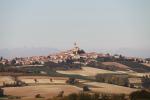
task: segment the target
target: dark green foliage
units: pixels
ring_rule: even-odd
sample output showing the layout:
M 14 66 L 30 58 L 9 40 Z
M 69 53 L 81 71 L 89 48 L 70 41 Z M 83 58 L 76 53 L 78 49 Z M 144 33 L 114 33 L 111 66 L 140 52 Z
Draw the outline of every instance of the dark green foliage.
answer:
M 3 97 L 4 95 L 4 90 L 0 88 L 0 97 Z
M 130 84 L 130 88 L 134 88 L 134 84 Z
M 66 81 L 66 83 L 71 84 L 75 84 L 79 83 L 79 81 L 72 77 L 70 78 Z
M 121 95 L 112 95 L 111 99 L 112 97 L 112 100 L 125 100 L 125 95 L 123 94 L 119 94 Z
M 4 60 L 3 59 L 2 55 L 0 58 L 0 61 Z
M 101 82 L 113 84 L 124 86 L 128 86 L 128 77 L 129 76 L 125 75 L 120 74 L 122 75 L 118 74 L 98 74 L 96 76 L 95 75 L 96 81 Z
M 76 93 L 72 93 L 74 94 L 70 94 L 68 97 L 68 100 L 77 100 L 78 96 Z
M 118 61 L 118 62 L 127 66 L 131 68 L 129 69 L 133 69 L 131 70 L 142 73 L 143 72 L 150 72 L 150 67 L 148 67 L 145 65 L 141 64 L 137 62 L 129 61 Z
M 85 93 L 80 93 L 77 100 L 92 100 L 92 95 Z
M 110 65 L 106 65 L 102 64 L 102 62 L 97 61 L 99 62 L 92 61 L 88 63 L 87 66 L 93 67 L 97 68 L 102 69 L 113 71 L 114 71 L 118 70 L 116 71 L 121 70 L 126 70 L 126 69 L 118 67 L 118 66 Z
M 101 62 L 106 62 L 113 61 L 113 58 L 109 57 L 100 57 L 96 58 L 96 61 Z
M 5 71 L 5 67 L 1 62 L 0 64 L 0 72 L 4 72 Z
M 89 87 L 86 85 L 84 86 L 83 87 L 83 91 L 90 91 Z
M 150 92 L 145 90 L 140 90 L 142 91 L 137 91 L 130 94 L 130 99 L 133 100 L 150 100 Z
M 142 79 L 142 86 L 147 89 L 150 89 L 150 77 L 148 76 L 144 76 Z
M 50 62 L 50 61 L 45 63 L 45 66 L 49 67 L 49 69 L 53 69 L 56 70 L 57 69 L 62 70 L 75 69 L 81 69 L 81 65 L 79 64 L 74 64 L 72 60 L 70 59 L 69 59 L 65 62 L 58 63 Z
M 78 50 L 78 54 L 84 54 L 86 52 L 83 50 Z
M 125 95 L 110 95 L 106 94 L 108 95 L 104 94 L 101 94 L 101 95 L 98 93 L 88 93 L 82 92 L 78 94 L 74 93 L 67 96 L 65 96 L 61 98 L 59 97 L 60 98 L 56 97 L 58 98 L 54 97 L 53 99 L 50 100 L 126 100 L 125 97 Z
M 18 96 L 8 96 L 8 99 L 5 100 L 20 100 L 22 98 Z M 3 99 L 2 98 L 2 100 L 3 100 Z
M 14 58 L 11 62 L 11 65 L 15 65 L 16 61 Z

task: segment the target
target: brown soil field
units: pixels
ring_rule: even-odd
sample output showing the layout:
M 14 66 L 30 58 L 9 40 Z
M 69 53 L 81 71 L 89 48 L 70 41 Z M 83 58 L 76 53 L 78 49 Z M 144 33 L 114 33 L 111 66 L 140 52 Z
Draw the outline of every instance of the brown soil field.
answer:
M 118 68 L 129 69 L 129 67 L 125 65 L 115 62 L 103 62 L 102 64 L 106 65 L 110 65 L 118 67 Z
M 14 82 L 11 76 L 0 76 L 0 86 L 4 85 L 3 84 L 3 82 L 8 83 L 13 83 Z
M 38 82 L 36 83 L 44 83 L 47 84 L 45 83 L 50 84 L 48 83 L 53 84 L 66 84 L 66 80 L 68 80 L 68 78 L 66 77 L 56 77 L 42 76 L 21 76 L 19 77 L 18 78 L 18 79 L 28 84 L 33 83 L 35 83 L 34 79 L 37 79 Z M 86 82 L 88 81 L 84 80 L 79 79 L 79 82 L 84 83 L 82 82 Z M 49 80 L 52 79 L 52 82 Z
M 94 82 L 91 82 L 87 83 L 83 83 L 92 87 L 90 89 L 95 92 L 107 93 L 114 94 L 129 94 L 134 91 L 137 91 L 137 89 L 135 89 L 127 87 L 120 86 L 111 84 L 103 83 Z M 97 88 L 93 88 L 92 86 L 99 87 Z
M 58 77 L 54 77 L 44 76 L 21 76 L 19 77 L 18 78 L 18 79 L 28 84 L 33 83 L 35 83 L 34 79 L 38 80 L 37 81 L 37 83 L 56 83 L 65 84 L 67 79 L 69 78 Z M 52 82 L 49 80 L 52 79 Z
M 66 84 L 66 80 L 69 78 L 65 77 L 56 77 L 42 76 L 19 76 L 18 79 L 28 84 L 34 84 L 32 85 L 36 84 L 34 85 L 41 84 Z M 3 84 L 3 82 L 8 83 L 14 83 L 13 78 L 10 76 L 0 76 L 0 86 L 4 85 Z M 84 83 L 82 82 L 86 82 L 88 81 L 84 80 L 79 79 L 79 82 Z M 34 78 L 35 79 L 37 80 L 37 83 L 35 84 Z M 49 80 L 52 79 L 52 81 Z
M 130 75 L 137 76 L 138 77 L 142 77 L 148 75 L 149 77 L 150 73 L 130 73 Z
M 82 69 L 80 70 L 75 70 L 61 71 L 57 71 L 58 73 L 67 74 L 81 75 L 84 76 L 94 76 L 98 74 L 109 73 L 115 73 L 115 72 L 101 69 L 89 67 L 82 67 Z
M 141 64 L 148 66 L 149 68 L 150 66 L 150 64 L 144 63 Z
M 81 88 L 75 87 L 77 86 L 65 85 L 36 85 L 34 86 L 15 87 L 8 87 L 4 88 L 5 93 L 4 91 L 4 93 L 7 95 L 15 96 L 19 96 L 25 99 L 26 97 L 26 100 L 31 98 L 35 98 L 36 93 L 37 94 L 40 94 L 42 97 L 47 98 L 51 98 L 58 95 L 61 91 L 64 91 L 64 95 L 67 95 L 73 93 L 77 93 L 81 91 Z
M 2 89 L 4 89 L 4 93 L 5 95 L 18 96 L 22 97 L 23 100 L 38 100 L 36 99 L 35 99 L 35 95 L 40 94 L 44 99 L 51 98 L 58 95 L 61 91 L 64 91 L 64 95 L 67 95 L 73 93 L 77 93 L 83 90 L 81 88 L 74 86 L 66 84 L 66 80 L 69 78 L 63 77 L 58 77 L 40 76 L 19 76 L 18 79 L 25 82 L 29 84 L 29 86 L 17 87 L 6 87 Z M 125 93 L 123 94 L 128 94 L 132 92 L 138 90 L 136 89 L 129 88 L 127 87 L 119 86 L 111 84 L 103 83 L 94 82 L 90 82 L 85 80 L 79 80 L 79 82 L 83 82 L 84 85 L 89 85 L 91 90 L 94 92 L 108 93 L 113 94 L 120 94 Z M 86 67 L 88 68 L 83 71 L 85 73 L 81 73 L 82 71 L 77 72 L 79 73 L 89 75 L 96 75 L 93 73 L 97 73 L 100 71 L 104 73 L 104 72 L 108 72 L 110 71 L 100 70 L 96 68 Z M 8 76 L 0 76 L 0 83 L 4 82 L 3 81 L 7 82 L 11 82 L 13 81 L 12 77 Z M 38 79 L 36 80 L 39 82 L 35 83 L 34 79 Z M 50 78 L 54 79 L 52 80 L 54 81 L 50 82 Z M 38 83 L 45 83 L 43 84 L 37 84 Z M 53 84 L 48 84 L 50 83 L 55 83 Z M 42 100 L 41 98 L 40 100 Z M 111 71 L 110 72 L 111 74 Z

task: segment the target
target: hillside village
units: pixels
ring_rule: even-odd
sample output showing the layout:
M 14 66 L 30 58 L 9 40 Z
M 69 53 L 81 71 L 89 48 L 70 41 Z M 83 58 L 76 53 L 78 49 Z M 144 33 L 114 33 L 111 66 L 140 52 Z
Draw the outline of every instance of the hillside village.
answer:
M 0 92 L 8 94 L 15 96 L 21 96 L 19 95 L 9 91 L 13 87 L 19 87 L 26 90 L 26 87 L 31 87 L 33 94 L 35 88 L 39 88 L 37 96 L 38 95 L 42 94 L 40 90 L 41 85 L 46 87 L 50 89 L 52 88 L 56 88 L 60 86 L 65 93 L 70 94 L 66 91 L 70 88 L 79 93 L 83 87 L 83 91 L 89 91 L 89 93 L 93 93 L 98 92 L 103 94 L 104 90 L 106 92 L 105 94 L 113 97 L 115 92 L 118 96 L 121 93 L 128 96 L 130 92 L 131 93 L 135 91 L 143 89 L 150 90 L 150 59 L 146 59 L 134 57 L 126 57 L 118 54 L 112 55 L 108 53 L 106 54 L 99 53 L 93 52 L 87 52 L 79 48 L 75 43 L 73 48 L 69 50 L 60 52 L 46 56 L 42 56 L 24 57 L 19 58 L 17 57 L 13 59 L 6 59 L 2 57 L 0 59 L 0 78 L 1 76 L 0 83 Z M 61 92 L 63 95 L 63 92 L 58 90 L 54 96 L 60 95 Z M 45 91 L 44 98 L 46 98 L 45 94 L 47 94 L 47 90 L 42 90 Z M 20 94 L 23 96 L 28 97 L 28 95 Z M 114 91 L 115 87 L 119 90 Z M 74 86 L 80 89 L 75 89 L 73 86 Z M 20 91 L 19 88 L 15 91 Z M 103 85 L 104 89 L 100 87 Z M 70 87 L 68 84 L 73 85 Z M 68 86 L 68 87 L 64 88 L 64 86 Z M 123 100 L 125 99 L 120 99 Z
M 118 54 L 112 55 L 111 55 L 108 53 L 106 54 L 94 52 L 87 52 L 82 49 L 79 48 L 76 44 L 75 42 L 74 48 L 70 49 L 71 50 L 64 51 L 54 54 L 53 54 L 46 56 L 38 56 L 26 57 L 22 57 L 18 58 L 18 57 L 11 59 L 6 59 L 2 57 L 0 59 L 0 64 L 5 65 L 14 65 L 18 66 L 21 65 L 19 66 L 26 65 L 44 65 L 44 63 L 50 61 L 56 63 L 66 62 L 70 60 L 72 60 L 73 63 L 76 63 L 86 65 L 90 62 L 92 61 L 96 61 L 96 59 L 98 59 L 103 61 L 107 60 L 106 61 L 114 59 L 121 60 L 133 61 L 135 62 L 148 64 L 150 63 L 150 59 L 146 59 L 134 57 L 126 57 Z

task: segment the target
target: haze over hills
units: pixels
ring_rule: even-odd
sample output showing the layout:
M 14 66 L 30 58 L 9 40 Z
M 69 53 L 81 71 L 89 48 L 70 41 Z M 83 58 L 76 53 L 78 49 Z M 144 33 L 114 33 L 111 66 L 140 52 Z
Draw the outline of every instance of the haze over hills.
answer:
M 55 48 L 41 47 L 31 47 L 33 48 L 27 47 L 23 47 L 25 48 L 15 48 L 7 49 L 9 48 L 1 49 L 0 50 L 0 56 L 2 56 L 6 58 L 22 57 L 37 56 L 43 56 L 41 55 L 45 56 L 53 53 L 55 53 L 63 50 Z M 141 50 L 129 49 L 124 48 L 120 48 L 120 49 L 113 50 L 97 49 L 84 49 L 88 52 L 93 52 L 104 53 L 119 54 L 126 56 L 133 57 L 149 58 L 150 56 L 150 52 L 149 52 L 150 50 L 144 50 L 144 52 L 142 51 L 141 53 Z
M 23 1 L 17 0 L 9 2 L 6 0 L 0 0 L 0 48 L 16 48 L 24 46 L 31 47 L 48 47 L 63 48 L 61 49 L 67 48 L 75 41 L 79 42 L 82 48 L 87 51 L 85 47 L 89 49 L 93 48 L 100 49 L 115 51 L 116 54 L 117 49 L 122 48 L 129 48 L 135 50 L 126 50 L 122 49 L 120 53 L 126 54 L 131 56 L 146 57 L 150 55 L 148 51 L 150 50 L 150 27 L 149 29 L 150 23 L 150 1 L 148 0 L 116 0 L 115 1 L 109 0 L 97 0 L 93 1 L 89 0 L 82 0 L 84 1 L 78 0 L 72 1 L 68 0 L 62 1 L 57 1 L 45 0 L 44 2 L 40 0 L 29 0 Z M 99 49 L 97 52 L 101 52 Z
M 142 50 L 138 49 L 124 48 L 119 48 L 115 49 L 88 49 L 86 50 L 91 52 L 94 51 L 101 53 L 106 53 L 115 54 L 119 54 L 130 57 L 136 57 L 145 58 L 149 58 L 150 56 L 150 51 L 149 53 L 150 50 L 148 49 Z
M 18 48 L 4 49 L 0 49 L 0 56 L 2 56 L 6 58 L 22 57 L 37 56 L 42 56 L 40 55 L 44 56 L 49 55 L 49 54 L 58 52 L 59 50 L 55 48 L 45 48 L 47 47 L 43 48 L 38 47 L 34 48 Z
M 150 56 L 150 51 L 149 53 L 150 50 L 149 49 L 145 50 L 143 50 L 137 49 L 139 50 L 132 49 L 128 49 L 122 48 L 115 51 L 116 52 L 123 55 L 127 56 L 140 57 L 145 58 L 149 58 Z

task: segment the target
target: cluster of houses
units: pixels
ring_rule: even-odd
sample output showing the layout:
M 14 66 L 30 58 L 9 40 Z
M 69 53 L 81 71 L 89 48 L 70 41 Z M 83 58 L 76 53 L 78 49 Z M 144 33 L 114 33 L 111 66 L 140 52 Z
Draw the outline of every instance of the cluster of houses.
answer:
M 68 61 L 66 60 L 73 60 L 75 64 L 76 63 L 80 63 L 81 65 L 81 61 L 78 59 L 84 59 L 84 63 L 83 61 L 82 64 L 86 64 L 85 65 L 92 61 L 96 61 L 97 58 L 112 58 L 119 59 L 123 57 L 125 59 L 132 61 L 143 63 L 150 63 L 150 58 L 149 60 L 140 58 L 130 57 L 124 57 L 120 55 L 113 55 L 113 56 L 109 54 L 105 54 L 94 52 L 90 52 L 88 53 L 78 47 L 78 46 L 74 45 L 76 46 L 72 49 L 66 51 L 58 52 L 60 53 L 53 54 L 46 56 L 36 56 L 20 58 L 16 58 L 9 60 L 10 59 L 6 59 L 2 57 L 0 57 L 0 65 L 17 65 L 21 66 L 26 65 L 43 65 L 46 63 L 44 62 L 49 62 L 49 61 L 57 63 L 66 62 Z M 130 78 L 128 79 L 129 83 L 129 87 L 140 88 L 142 88 L 142 78 L 138 78 L 140 77 L 136 78 Z M 122 77 L 123 76 L 119 75 L 120 76 Z
M 6 65 L 29 65 L 40 64 L 44 64 L 45 61 L 47 61 L 47 57 L 43 56 L 32 56 L 34 57 L 30 57 L 18 58 L 17 57 L 10 60 L 6 59 L 2 59 L 0 62 L 1 64 Z
M 46 56 L 34 56 L 30 57 L 18 58 L 10 59 L 12 60 L 5 59 L 1 57 L 0 60 L 0 64 L 7 65 L 42 65 L 46 62 L 51 61 L 56 63 L 65 62 L 69 59 L 77 60 L 73 63 L 82 63 L 76 59 L 83 59 L 85 60 L 84 64 L 86 64 L 91 61 L 95 60 L 97 58 L 111 58 L 113 57 L 117 59 L 118 58 L 120 58 L 120 55 L 113 55 L 113 56 L 109 54 L 105 54 L 94 52 L 90 52 L 88 53 L 81 49 L 75 44 L 74 48 L 70 50 L 64 51 L 54 54 Z M 150 59 L 149 61 L 141 58 L 130 57 L 126 57 L 126 59 L 140 62 L 149 63 L 150 63 Z
M 37 64 L 37 65 L 41 64 L 42 65 L 46 62 L 51 61 L 56 63 L 65 62 L 69 59 L 73 59 L 76 60 L 81 58 L 86 59 L 87 59 L 86 62 L 93 60 L 91 59 L 96 59 L 98 57 L 110 57 L 110 55 L 108 54 L 101 54 L 94 52 L 87 53 L 82 50 L 77 46 L 74 47 L 74 48 L 70 50 L 64 51 L 54 54 L 53 54 L 46 56 L 34 56 L 30 57 L 18 58 L 14 58 L 10 60 L 2 58 L 1 57 L 0 63 L 4 65 L 33 65 Z M 74 62 L 77 63 L 81 63 L 78 61 Z

